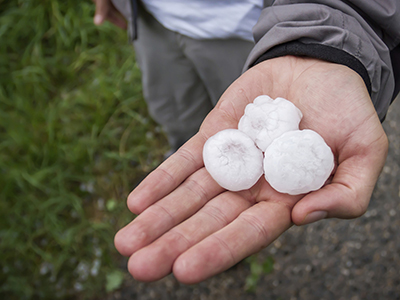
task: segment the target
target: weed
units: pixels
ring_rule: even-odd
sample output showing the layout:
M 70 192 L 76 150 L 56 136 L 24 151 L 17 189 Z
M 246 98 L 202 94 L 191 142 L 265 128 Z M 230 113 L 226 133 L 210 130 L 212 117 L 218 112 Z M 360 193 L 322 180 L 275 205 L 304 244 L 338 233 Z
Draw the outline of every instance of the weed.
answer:
M 119 258 L 113 246 L 113 236 L 117 229 L 129 222 L 133 216 L 126 211 L 125 197 L 140 178 L 159 163 L 166 146 L 165 139 L 147 113 L 147 109 L 141 95 L 140 74 L 134 59 L 132 48 L 127 42 L 126 33 L 108 24 L 98 27 L 93 25 L 94 4 L 90 1 L 22 0 L 0 1 L 0 252 L 0 299 L 64 299 L 72 297 L 89 298 L 102 291 L 116 289 L 122 280 L 118 270 Z
M 270 274 L 273 270 L 274 262 L 273 257 L 269 256 L 261 262 L 259 256 L 256 254 L 245 259 L 245 260 L 249 265 L 250 269 L 250 273 L 246 278 L 245 290 L 248 292 L 255 292 L 259 281 L 262 276 L 268 274 Z

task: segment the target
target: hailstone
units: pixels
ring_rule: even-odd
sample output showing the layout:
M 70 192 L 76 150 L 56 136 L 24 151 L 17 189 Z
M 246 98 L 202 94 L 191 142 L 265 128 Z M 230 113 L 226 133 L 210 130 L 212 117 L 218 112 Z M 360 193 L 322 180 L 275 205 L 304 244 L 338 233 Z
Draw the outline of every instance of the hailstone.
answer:
M 264 152 L 274 139 L 286 132 L 299 129 L 299 124 L 303 116 L 300 110 L 291 102 L 283 98 L 279 97 L 274 100 L 270 97 L 266 95 L 262 95 L 257 97 L 254 101 L 246 106 L 244 115 L 241 118 L 238 125 L 238 129 L 242 131 L 252 138 L 258 147 Z
M 208 139 L 203 148 L 203 158 L 206 169 L 218 184 L 224 188 L 233 191 L 238 191 L 251 188 L 259 179 L 263 173 L 265 178 L 273 188 L 279 192 L 293 195 L 306 193 L 320 189 L 325 183 L 331 174 L 334 167 L 334 157 L 332 151 L 319 134 L 311 130 L 299 130 L 299 124 L 303 116 L 301 111 L 291 102 L 278 96 L 275 100 L 266 95 L 262 95 L 246 106 L 245 111 L 238 124 L 238 129 L 227 129 L 219 132 Z
M 203 158 L 205 167 L 214 180 L 222 187 L 231 191 L 238 191 L 251 188 L 259 179 L 263 173 L 263 153 L 257 147 L 252 139 L 244 133 L 236 129 L 227 129 L 217 133 L 208 139 L 205 144 L 203 150 Z
M 330 148 L 319 134 L 311 130 L 306 129 L 286 132 L 279 137 L 273 140 L 271 144 L 266 150 L 264 154 L 264 170 L 265 178 L 273 188 L 279 192 L 294 195 L 306 193 L 320 189 L 329 177 L 334 167 L 334 157 Z

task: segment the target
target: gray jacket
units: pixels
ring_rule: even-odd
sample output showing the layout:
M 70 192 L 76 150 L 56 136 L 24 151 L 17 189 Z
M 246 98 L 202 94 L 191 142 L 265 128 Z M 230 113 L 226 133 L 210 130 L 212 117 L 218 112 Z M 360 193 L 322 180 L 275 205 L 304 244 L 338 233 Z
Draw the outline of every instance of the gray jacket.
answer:
M 296 55 L 312 57 L 346 65 L 354 70 L 363 78 L 379 117 L 383 122 L 390 104 L 398 93 L 400 89 L 400 0 L 314 0 L 310 1 L 302 0 L 264 0 L 265 7 L 258 22 L 253 31 L 256 44 L 245 65 L 245 70 L 264 60 L 285 55 Z M 125 16 L 129 20 L 131 36 L 135 36 L 135 10 L 137 0 L 113 0 L 114 4 Z
M 400 0 L 315 0 L 311 1 L 299 0 L 275 0 L 271 6 L 264 9 L 260 18 L 253 31 L 256 44 L 247 61 L 245 69 L 264 60 L 285 55 L 298 55 L 312 57 L 346 65 L 360 74 L 369 90 L 372 100 L 379 117 L 383 121 L 391 102 L 399 92 L 400 84 Z

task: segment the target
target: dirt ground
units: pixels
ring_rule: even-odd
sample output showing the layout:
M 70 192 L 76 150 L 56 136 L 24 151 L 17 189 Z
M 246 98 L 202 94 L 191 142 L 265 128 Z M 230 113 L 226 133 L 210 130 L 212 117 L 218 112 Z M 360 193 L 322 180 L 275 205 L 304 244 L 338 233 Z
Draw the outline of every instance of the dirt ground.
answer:
M 392 106 L 384 123 L 384 127 L 390 141 L 389 154 L 385 166 L 377 184 L 367 214 L 355 220 L 326 220 L 305 226 L 293 227 L 257 256 L 261 261 L 271 255 L 274 260 L 274 270 L 269 274 L 262 275 L 255 291 L 251 293 L 244 290 L 245 279 L 250 274 L 249 263 L 242 262 L 231 269 L 204 282 L 189 286 L 181 284 L 171 275 L 157 282 L 151 283 L 137 282 L 129 277 L 122 288 L 106 298 L 108 300 L 127 299 L 148 300 L 152 299 L 163 300 L 251 300 L 266 299 L 277 300 L 281 299 L 288 300 L 304 299 L 311 300 L 353 300 L 400 299 L 400 234 L 396 233 L 400 227 L 400 98 Z

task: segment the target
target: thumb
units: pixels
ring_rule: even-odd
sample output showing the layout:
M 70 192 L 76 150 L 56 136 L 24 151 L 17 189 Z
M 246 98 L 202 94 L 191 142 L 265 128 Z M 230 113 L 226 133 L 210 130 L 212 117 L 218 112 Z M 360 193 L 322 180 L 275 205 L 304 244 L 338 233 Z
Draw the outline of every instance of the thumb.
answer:
M 357 156 L 352 157 L 340 163 L 334 176 L 331 182 L 318 191 L 312 192 L 296 203 L 292 211 L 292 221 L 297 225 L 304 225 L 326 218 L 336 218 L 347 219 L 359 217 L 365 213 L 368 207 L 373 190 L 384 163 L 386 157 L 385 150 L 385 144 L 381 149 L 375 149 L 376 153 L 375 157 L 367 156 L 363 157 Z
M 299 201 L 294 207 L 292 211 L 292 221 L 297 225 L 304 225 L 318 221 L 327 218 L 334 218 L 349 219 L 358 217 L 364 214 L 367 209 L 372 192 L 371 188 L 361 193 L 347 185 L 343 185 L 338 183 L 332 183 L 315 192 L 309 194 Z

